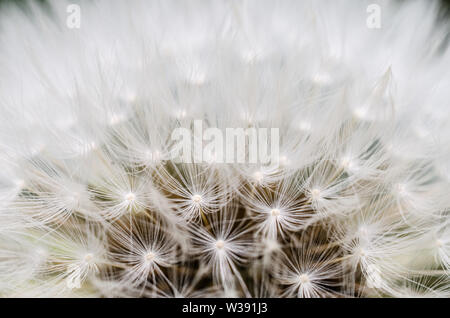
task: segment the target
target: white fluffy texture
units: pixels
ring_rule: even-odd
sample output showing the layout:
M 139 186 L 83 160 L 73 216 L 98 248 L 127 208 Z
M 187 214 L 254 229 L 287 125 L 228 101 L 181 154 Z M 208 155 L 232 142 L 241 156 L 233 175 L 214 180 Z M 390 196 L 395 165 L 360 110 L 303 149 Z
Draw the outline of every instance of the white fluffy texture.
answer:
M 68 29 L 65 1 L 51 1 L 46 11 L 33 2 L 26 11 L 5 4 L 0 12 L 0 296 L 179 297 L 230 296 L 259 297 L 450 296 L 450 124 L 448 22 L 437 21 L 438 1 L 377 1 L 381 8 L 381 29 L 367 28 L 367 1 L 223 1 L 81 1 L 81 29 Z M 212 127 L 280 127 L 280 168 L 246 164 L 176 164 L 168 161 L 173 147 L 169 137 L 175 127 L 189 127 L 195 118 Z

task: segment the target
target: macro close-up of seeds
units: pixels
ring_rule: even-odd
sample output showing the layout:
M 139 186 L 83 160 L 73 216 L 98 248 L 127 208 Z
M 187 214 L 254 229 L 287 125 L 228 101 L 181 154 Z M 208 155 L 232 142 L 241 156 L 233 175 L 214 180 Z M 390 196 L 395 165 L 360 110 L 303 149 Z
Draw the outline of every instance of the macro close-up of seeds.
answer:
M 249 0 L 13 1 L 0 1 L 0 297 L 225 298 L 362 298 L 450 297 L 450 58 L 448 10 L 443 1 L 349 0 Z

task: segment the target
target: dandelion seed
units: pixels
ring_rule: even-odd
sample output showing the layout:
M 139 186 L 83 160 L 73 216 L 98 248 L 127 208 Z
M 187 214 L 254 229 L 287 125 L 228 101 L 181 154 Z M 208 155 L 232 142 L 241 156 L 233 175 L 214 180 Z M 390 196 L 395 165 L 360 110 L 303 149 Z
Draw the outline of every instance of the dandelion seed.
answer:
M 226 243 L 222 240 L 217 240 L 215 244 L 216 248 L 220 250 L 224 248 L 225 244 Z
M 202 196 L 197 194 L 193 196 L 192 195 L 192 200 L 197 204 L 201 204 L 202 200 Z
M 274 217 L 278 217 L 280 214 L 280 210 L 278 209 L 272 209 L 271 211 L 271 215 Z
M 311 193 L 311 198 L 314 200 L 320 200 L 321 196 L 321 191 L 319 189 L 315 188 L 313 189 L 312 189 L 310 193 Z
M 256 171 L 255 173 L 254 171 L 253 178 L 256 182 L 260 183 L 262 182 L 264 178 L 264 174 L 262 172 L 258 171 Z
M 301 284 L 306 284 L 310 283 L 310 280 L 307 274 L 302 274 L 299 276 L 299 280 Z
M 136 195 L 133 193 L 131 192 L 125 195 L 125 200 L 128 201 L 131 205 L 132 203 L 136 198 Z

